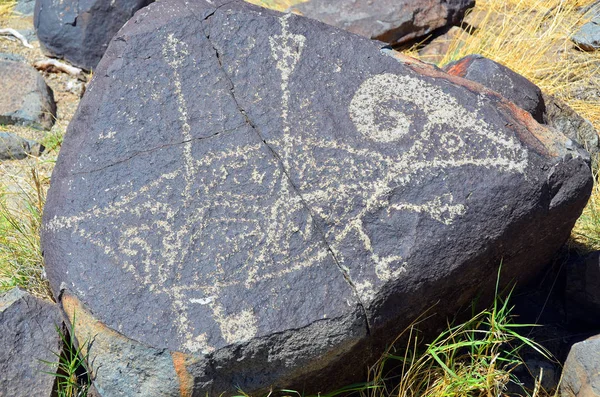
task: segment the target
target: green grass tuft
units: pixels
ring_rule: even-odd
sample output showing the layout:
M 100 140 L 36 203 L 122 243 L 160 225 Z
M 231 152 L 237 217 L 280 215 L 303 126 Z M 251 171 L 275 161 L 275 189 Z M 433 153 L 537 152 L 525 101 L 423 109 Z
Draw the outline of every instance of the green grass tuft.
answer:
M 40 142 L 45 148 L 45 152 L 54 152 L 58 153 L 63 141 L 64 135 L 63 131 L 57 130 L 48 131 Z
M 78 347 L 74 336 L 74 328 L 70 333 L 64 330 L 60 327 L 56 325 L 56 331 L 59 335 L 63 344 L 63 353 L 53 352 L 58 362 L 53 362 L 40 360 L 45 364 L 53 368 L 57 366 L 56 372 L 44 372 L 56 377 L 56 393 L 57 397 L 86 397 L 91 386 L 88 374 L 85 367 L 88 357 L 84 352 L 88 350 L 89 341 L 86 341 Z M 75 313 L 72 320 L 75 325 Z
M 451 326 L 423 348 L 419 339 L 419 333 L 413 325 L 408 330 L 408 348 L 400 346 L 392 346 L 372 369 L 372 380 L 370 392 L 360 394 L 372 397 L 397 396 L 410 397 L 433 396 L 437 397 L 454 396 L 505 396 L 507 386 L 511 382 L 526 395 L 540 396 L 539 383 L 536 390 L 526 391 L 514 374 L 514 369 L 524 365 L 519 353 L 525 346 L 533 349 L 546 358 L 550 358 L 550 353 L 538 344 L 519 333 L 519 329 L 533 325 L 516 323 L 511 313 L 512 308 L 509 304 L 510 294 L 505 298 L 501 298 L 496 290 L 496 297 L 491 308 L 472 315 L 470 319 L 463 323 Z
M 36 167 L 32 166 L 28 171 L 26 178 L 17 180 L 14 186 L 19 190 L 11 191 L 4 187 L 0 192 L 0 293 L 16 287 L 20 287 L 35 295 L 48 299 L 52 297 L 48 283 L 45 277 L 44 267 L 40 243 L 40 228 L 47 184 L 42 178 Z M 26 185 L 21 184 L 22 180 L 27 180 Z
M 431 342 L 424 345 L 420 339 L 417 325 L 427 314 L 426 312 L 402 333 L 371 369 L 369 382 L 348 386 L 326 394 L 319 394 L 319 397 L 331 397 L 339 395 L 350 395 L 364 397 L 488 397 L 505 396 L 508 384 L 512 382 L 523 396 L 540 396 L 549 395 L 540 386 L 542 379 L 538 379 L 534 390 L 526 390 L 520 381 L 514 376 L 514 370 L 525 365 L 519 351 L 526 347 L 535 351 L 545 358 L 550 358 L 551 354 L 540 345 L 519 333 L 520 329 L 534 326 L 529 324 L 518 324 L 511 312 L 513 308 L 509 303 L 511 292 L 504 299 L 499 295 L 497 284 L 495 300 L 489 309 L 473 314 L 470 319 L 457 325 L 451 325 Z M 302 397 L 301 393 L 291 390 L 278 390 L 279 394 Z M 241 392 L 239 397 L 250 397 Z

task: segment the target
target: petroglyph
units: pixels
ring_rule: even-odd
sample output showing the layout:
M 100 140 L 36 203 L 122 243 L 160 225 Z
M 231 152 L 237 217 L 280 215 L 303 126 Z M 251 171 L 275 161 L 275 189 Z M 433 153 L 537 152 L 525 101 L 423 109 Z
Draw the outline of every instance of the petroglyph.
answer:
M 256 318 L 254 315 L 253 309 L 246 309 L 241 312 L 229 316 L 225 315 L 222 307 L 217 304 L 215 304 L 213 308 L 213 312 L 217 321 L 219 324 L 224 339 L 229 343 L 238 343 L 247 341 L 251 339 L 257 334 Z
M 98 139 L 100 140 L 111 139 L 116 135 L 116 132 L 111 130 L 105 133 L 100 134 Z
M 467 109 L 440 88 L 419 78 L 386 73 L 372 76 L 364 80 L 346 107 L 356 130 L 344 132 L 363 138 L 368 144 L 352 144 L 353 140 L 324 138 L 316 131 L 296 131 L 290 121 L 290 82 L 307 43 L 304 36 L 290 32 L 289 17 L 280 17 L 281 33 L 270 37 L 269 44 L 272 58 L 281 76 L 281 105 L 282 133 L 267 143 L 279 153 L 283 167 L 261 141 L 243 139 L 244 125 L 227 134 L 238 134 L 240 139 L 225 140 L 224 136 L 214 137 L 224 144 L 212 146 L 209 152 L 199 151 L 205 142 L 192 139 L 193 119 L 184 93 L 181 72 L 192 59 L 187 44 L 170 33 L 165 39 L 162 56 L 170 68 L 172 89 L 179 114 L 178 132 L 184 144 L 162 148 L 172 156 L 179 156 L 181 168 L 155 177 L 136 191 L 127 183 L 115 188 L 111 202 L 105 205 L 90 204 L 87 210 L 72 216 L 56 217 L 45 224 L 49 230 L 67 230 L 93 244 L 108 258 L 120 258 L 119 265 L 143 288 L 168 300 L 171 305 L 182 346 L 190 352 L 211 352 L 216 343 L 203 327 L 210 321 L 221 330 L 221 339 L 228 344 L 244 342 L 260 334 L 256 310 L 238 305 L 233 312 L 223 299 L 233 286 L 252 292 L 262 282 L 322 265 L 333 254 L 341 267 L 353 277 L 352 259 L 345 256 L 344 246 L 364 251 L 371 263 L 360 264 L 373 270 L 377 279 L 357 276 L 351 280 L 363 302 L 371 302 L 378 284 L 410 272 L 410 266 L 399 252 L 381 252 L 368 225 L 370 216 L 382 221 L 401 216 L 432 220 L 449 227 L 469 210 L 464 197 L 456 197 L 450 190 L 416 203 L 403 201 L 402 190 L 463 167 L 481 167 L 508 173 L 523 173 L 528 163 L 526 150 L 515 137 L 493 128 L 479 116 L 479 109 Z M 312 156 L 313 152 L 327 150 L 332 156 L 318 163 Z M 95 219 L 102 227 L 88 231 L 82 222 Z M 315 236 L 321 223 L 328 247 Z M 99 138 L 113 138 L 116 134 L 111 129 Z M 278 291 L 263 291 L 266 296 L 277 297 Z M 273 297 L 268 310 L 275 312 L 277 308 Z M 298 186 L 293 186 L 286 175 L 291 174 Z M 212 314 L 212 319 L 203 318 L 207 311 Z
M 479 116 L 483 102 L 479 102 L 477 110 L 466 110 L 456 99 L 442 90 L 419 78 L 385 73 L 370 77 L 361 84 L 349 105 L 349 114 L 357 129 L 364 137 L 377 143 L 388 144 L 395 142 L 410 146 L 396 156 L 385 156 L 376 150 L 365 152 L 341 142 L 329 142 L 305 139 L 305 143 L 315 148 L 330 148 L 345 152 L 344 156 L 335 156 L 338 164 L 331 164 L 320 190 L 302 183 L 299 188 L 315 214 L 332 225 L 326 236 L 335 255 L 342 266 L 347 262 L 341 247 L 359 243 L 371 256 L 377 277 L 384 282 L 398 276 L 407 269 L 407 264 L 400 255 L 380 255 L 374 247 L 363 222 L 366 216 L 384 208 L 389 216 L 401 211 L 424 214 L 445 225 L 450 225 L 468 210 L 464 203 L 456 202 L 452 192 L 447 192 L 422 203 L 390 202 L 392 192 L 410 184 L 417 185 L 429 176 L 467 166 L 482 167 L 506 172 L 523 174 L 527 165 L 527 151 L 514 137 L 501 134 Z M 369 282 L 362 280 L 353 280 L 363 300 L 369 301 L 374 293 Z M 381 179 L 368 182 L 356 176 L 373 174 L 385 170 Z M 361 212 L 351 216 L 357 200 L 363 203 Z M 307 169 L 303 163 L 297 162 L 293 167 Z M 413 125 L 418 116 L 422 118 L 418 127 Z M 296 147 L 295 153 L 303 153 L 303 147 Z M 473 146 L 469 147 L 464 143 L 467 138 Z M 314 171 L 308 167 L 306 178 Z M 359 166 L 357 160 L 366 159 L 370 161 L 361 161 Z M 408 109 L 406 114 L 401 109 Z
M 270 37 L 269 42 L 272 57 L 276 62 L 276 66 L 281 74 L 282 103 L 281 110 L 281 116 L 283 120 L 283 128 L 286 139 L 291 139 L 290 134 L 290 129 L 288 117 L 289 113 L 289 102 L 290 98 L 289 81 L 299 61 L 306 42 L 306 37 L 299 34 L 294 34 L 289 31 L 288 21 L 292 14 L 287 14 L 279 19 L 281 27 L 281 34 Z M 283 161 L 286 162 L 291 153 L 292 142 L 286 141 L 283 150 Z
M 449 192 L 439 197 L 437 197 L 431 201 L 424 204 L 420 204 L 401 203 L 390 205 L 387 210 L 407 210 L 420 213 L 423 212 L 429 214 L 434 219 L 447 225 L 451 225 L 455 218 L 465 213 L 466 209 L 464 205 L 460 204 L 456 205 L 448 204 L 445 202 L 453 202 L 453 197 Z
M 192 182 L 192 177 L 195 173 L 193 167 L 193 159 L 191 155 L 192 142 L 191 128 L 188 122 L 189 119 L 186 102 L 182 92 L 182 83 L 179 69 L 185 64 L 186 58 L 189 59 L 189 51 L 186 43 L 182 42 L 171 33 L 167 37 L 166 43 L 163 47 L 163 56 L 167 62 L 171 67 L 173 71 L 173 78 L 180 116 L 182 135 L 184 142 L 184 158 L 186 185 L 184 192 L 184 196 L 190 198 L 190 190 Z

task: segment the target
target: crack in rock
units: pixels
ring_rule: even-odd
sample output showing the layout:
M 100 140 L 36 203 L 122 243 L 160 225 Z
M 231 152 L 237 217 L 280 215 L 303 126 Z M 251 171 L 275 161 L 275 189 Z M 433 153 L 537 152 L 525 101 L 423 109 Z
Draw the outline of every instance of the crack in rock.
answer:
M 166 144 L 150 149 L 139 151 L 124 159 L 115 162 L 105 166 L 95 169 L 87 171 L 74 172 L 73 175 L 86 175 L 104 170 L 123 163 L 130 161 L 137 156 L 150 153 L 166 148 L 182 145 L 187 143 L 209 139 L 216 137 L 224 133 L 232 132 L 243 126 L 245 124 L 241 124 L 231 129 L 219 131 L 208 136 L 189 139 L 179 142 Z
M 303 206 L 308 212 L 312 219 L 316 219 L 313 212 L 297 187 L 293 182 L 288 171 L 285 167 L 281 157 L 267 142 L 260 132 L 258 128 L 252 121 L 245 110 L 240 105 L 235 94 L 235 86 L 224 66 L 221 55 L 216 47 L 210 38 L 210 26 L 207 25 L 205 33 L 206 38 L 213 49 L 220 68 L 229 84 L 229 89 L 231 97 L 240 113 L 261 141 L 267 148 L 277 162 L 282 171 L 293 190 L 298 196 Z M 319 234 L 322 242 L 334 261 L 337 267 L 350 287 L 357 300 L 364 319 L 367 335 L 371 333 L 371 328 L 365 306 L 361 299 L 357 289 L 349 274 L 343 267 L 333 251 L 325 236 L 324 232 L 316 221 L 315 227 Z M 220 8 L 229 3 L 224 3 L 218 7 L 201 21 L 202 23 L 206 22 L 210 25 L 210 19 Z M 194 15 L 192 10 L 189 11 Z

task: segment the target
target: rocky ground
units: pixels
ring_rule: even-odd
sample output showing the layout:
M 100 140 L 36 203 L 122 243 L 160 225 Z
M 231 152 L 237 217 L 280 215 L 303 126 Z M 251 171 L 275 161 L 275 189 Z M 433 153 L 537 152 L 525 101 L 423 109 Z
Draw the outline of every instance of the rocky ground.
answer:
M 48 187 L 50 175 L 60 147 L 60 143 L 70 121 L 77 107 L 86 82 L 64 73 L 41 72 L 48 86 L 52 89 L 57 106 L 57 116 L 54 125 L 50 131 L 43 131 L 28 127 L 13 125 L 0 125 L 0 132 L 8 132 L 44 144 L 46 150 L 40 158 L 30 157 L 22 160 L 4 161 L 0 162 L 0 187 L 5 191 L 18 193 L 31 187 L 31 169 L 36 170 L 45 186 Z M 0 28 L 12 28 L 22 33 L 29 40 L 33 48 L 27 48 L 19 41 L 8 35 L 0 36 L 0 53 L 15 54 L 24 58 L 27 64 L 32 65 L 38 61 L 48 59 L 42 52 L 34 33 L 32 16 L 9 15 L 0 16 Z

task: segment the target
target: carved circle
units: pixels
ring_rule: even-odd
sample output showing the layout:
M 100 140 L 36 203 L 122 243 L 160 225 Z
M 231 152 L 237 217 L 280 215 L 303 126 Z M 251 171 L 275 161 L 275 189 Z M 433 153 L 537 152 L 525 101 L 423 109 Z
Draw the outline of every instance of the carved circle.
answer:
M 405 88 L 403 81 L 393 74 L 380 74 L 365 80 L 357 90 L 349 106 L 349 114 L 358 131 L 367 138 L 384 143 L 396 141 L 400 139 L 408 133 L 412 122 L 406 114 L 396 108 L 392 108 L 391 104 L 398 101 L 406 101 L 402 92 Z

